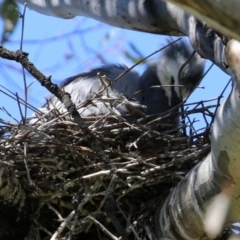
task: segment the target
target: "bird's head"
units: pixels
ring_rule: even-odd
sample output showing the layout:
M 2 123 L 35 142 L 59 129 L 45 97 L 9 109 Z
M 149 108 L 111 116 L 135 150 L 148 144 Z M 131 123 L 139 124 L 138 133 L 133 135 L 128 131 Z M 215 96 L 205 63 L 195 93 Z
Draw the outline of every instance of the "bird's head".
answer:
M 162 113 L 172 108 L 178 104 L 181 100 L 189 96 L 192 92 L 198 85 L 203 76 L 204 72 L 204 61 L 186 42 L 182 41 L 178 41 L 165 49 L 162 54 L 160 58 L 151 62 L 146 69 L 141 78 L 141 83 L 144 89 L 143 96 L 143 104 L 147 106 L 147 113 L 150 114 Z M 153 86 L 158 86 L 158 88 L 153 88 Z

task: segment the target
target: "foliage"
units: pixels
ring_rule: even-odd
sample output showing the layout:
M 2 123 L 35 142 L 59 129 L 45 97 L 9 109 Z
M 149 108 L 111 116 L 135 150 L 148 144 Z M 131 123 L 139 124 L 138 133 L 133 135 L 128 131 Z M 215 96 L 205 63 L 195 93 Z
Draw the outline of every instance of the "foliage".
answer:
M 1 35 L 1 39 L 0 41 L 2 44 L 7 41 L 10 36 L 14 31 L 17 25 L 19 18 L 18 10 L 18 6 L 15 2 L 14 0 L 3 0 L 2 4 L 1 2 L 0 5 L 0 15 L 3 27 Z

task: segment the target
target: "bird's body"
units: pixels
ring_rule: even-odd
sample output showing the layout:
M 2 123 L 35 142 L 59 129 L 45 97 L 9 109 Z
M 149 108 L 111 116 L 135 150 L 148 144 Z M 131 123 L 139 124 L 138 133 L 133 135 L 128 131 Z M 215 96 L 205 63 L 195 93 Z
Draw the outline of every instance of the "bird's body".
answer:
M 70 94 L 73 102 L 79 107 L 78 110 L 82 117 L 105 115 L 109 113 L 114 113 L 118 115 L 125 115 L 130 112 L 127 99 L 134 104 L 135 100 L 142 105 L 146 106 L 145 114 L 156 114 L 166 112 L 178 104 L 182 98 L 187 97 L 198 84 L 203 75 L 204 69 L 204 62 L 199 55 L 195 54 L 181 71 L 179 75 L 180 69 L 189 59 L 193 51 L 187 44 L 182 41 L 171 45 L 164 50 L 161 57 L 157 60 L 152 61 L 141 76 L 133 70 L 129 71 L 116 81 L 113 80 L 129 69 L 125 66 L 121 65 L 108 65 L 94 69 L 86 73 L 76 75 L 65 80 L 60 87 Z M 66 111 L 64 106 L 57 98 L 53 96 L 49 100 L 43 107 L 38 109 L 45 114 L 45 119 L 51 117 L 51 111 L 54 109 L 61 113 Z M 98 72 L 102 76 L 106 76 L 110 81 L 104 81 L 99 79 Z M 36 114 L 30 122 L 31 123 L 36 122 Z
M 124 100 L 132 96 L 136 92 L 140 91 L 139 75 L 136 71 L 132 70 L 127 73 L 116 82 L 112 81 L 129 68 L 123 65 L 107 65 L 100 68 L 93 69 L 89 72 L 84 73 L 73 76 L 67 79 L 61 83 L 60 87 L 71 95 L 71 99 L 76 105 L 81 116 L 82 117 L 96 116 L 105 115 L 111 112 L 120 115 L 126 115 L 129 111 L 125 104 L 121 104 Z M 63 103 L 58 100 L 59 99 L 54 96 L 49 98 L 49 99 L 45 105 L 39 109 L 40 115 L 35 113 L 30 119 L 30 123 L 32 124 L 41 119 L 45 121 L 50 119 L 57 114 L 54 113 L 60 114 L 66 112 L 66 110 Z M 141 99 L 141 92 L 139 92 L 134 99 L 131 100 L 133 103 Z M 102 76 L 105 76 L 109 79 L 104 79 L 101 81 L 98 73 Z
M 112 104 L 112 109 L 116 114 L 121 115 L 125 115 L 128 111 L 123 105 L 119 104 L 120 97 L 119 96 L 123 93 L 125 97 L 130 97 L 136 92 L 140 90 L 139 79 L 138 73 L 134 71 L 130 71 L 124 75 L 124 77 L 115 82 L 112 81 L 129 68 L 123 65 L 107 65 L 100 68 L 93 69 L 89 72 L 77 75 L 69 78 L 64 81 L 61 85 L 62 88 L 71 95 L 71 100 L 77 105 L 84 103 L 88 99 L 90 100 L 94 98 L 94 97 L 99 100 L 92 100 L 91 103 L 88 107 L 84 106 L 78 110 L 83 117 L 92 116 L 103 115 L 108 114 Z M 51 104 L 59 110 L 65 110 L 63 104 L 55 97 L 50 100 Z M 107 79 L 101 81 L 99 76 L 97 75 L 98 73 L 102 76 L 106 76 L 110 81 L 110 83 Z M 140 98 L 140 95 L 137 96 Z

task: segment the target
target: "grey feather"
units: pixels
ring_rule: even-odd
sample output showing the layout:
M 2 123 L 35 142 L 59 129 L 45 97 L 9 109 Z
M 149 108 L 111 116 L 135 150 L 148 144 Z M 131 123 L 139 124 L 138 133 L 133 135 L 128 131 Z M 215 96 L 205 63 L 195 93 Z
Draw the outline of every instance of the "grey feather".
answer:
M 80 106 L 78 110 L 82 117 L 105 115 L 111 112 L 113 112 L 118 115 L 124 115 L 129 113 L 129 109 L 137 108 L 141 107 L 135 104 L 136 100 L 132 99 L 132 107 L 130 102 L 126 99 L 140 90 L 139 79 L 140 78 L 137 72 L 132 70 L 128 72 L 117 81 L 112 81 L 129 68 L 123 65 L 107 65 L 100 68 L 94 69 L 88 72 L 76 75 L 65 80 L 60 86 L 63 89 L 71 95 L 71 100 L 78 106 Z M 44 119 L 48 120 L 52 118 L 51 112 L 55 109 L 60 113 L 66 112 L 64 105 L 54 96 L 49 98 L 49 100 L 43 107 L 39 109 L 44 115 Z M 105 86 L 109 85 L 108 80 L 100 81 L 98 74 L 99 72 L 101 76 L 105 75 L 110 81 L 110 85 L 105 90 L 101 91 Z M 36 115 L 33 115 L 29 123 L 33 124 L 37 120 Z M 98 100 L 91 100 L 97 96 Z M 136 97 L 141 98 L 141 93 Z M 98 94 L 100 90 L 102 94 Z
M 80 108 L 78 110 L 82 117 L 105 115 L 110 113 L 114 113 L 118 115 L 124 115 L 135 112 L 139 116 L 143 116 L 140 109 L 142 105 L 146 106 L 145 112 L 148 114 L 156 114 L 165 112 L 178 104 L 181 99 L 181 94 L 184 99 L 196 88 L 204 73 L 204 60 L 196 53 L 182 70 L 180 75 L 179 71 L 184 63 L 189 59 L 193 51 L 191 47 L 183 41 L 179 41 L 164 50 L 160 58 L 149 63 L 141 77 L 133 70 L 126 73 L 117 81 L 112 81 L 129 69 L 123 65 L 108 65 L 94 69 L 88 72 L 79 74 L 71 77 L 62 82 L 60 87 L 70 94 L 72 101 Z M 66 110 L 62 103 L 54 96 L 39 110 L 45 114 L 44 119 L 47 120 L 52 118 L 51 112 L 55 109 L 62 114 Z M 107 77 L 107 79 L 100 80 L 98 73 Z M 33 120 L 29 121 L 32 123 L 36 121 L 36 115 L 33 115 Z M 129 99 L 133 94 L 135 99 Z M 103 87 L 109 85 L 105 90 Z M 183 88 L 178 86 L 183 84 Z
M 178 41 L 178 42 L 168 47 L 163 51 L 162 56 L 158 59 L 151 62 L 147 67 L 145 71 L 142 75 L 140 79 L 140 83 L 142 90 L 142 98 L 140 102 L 147 107 L 146 114 L 152 114 L 163 113 L 177 105 L 180 102 L 182 94 L 182 98 L 188 97 L 191 93 L 198 85 L 203 76 L 204 72 L 204 60 L 196 52 L 186 66 L 182 70 L 180 75 L 180 79 L 178 79 L 179 71 L 182 66 L 190 57 L 193 52 L 193 50 L 186 42 L 182 41 Z M 158 86 L 158 88 L 153 88 L 153 86 Z M 179 85 L 183 85 L 183 87 L 178 87 Z

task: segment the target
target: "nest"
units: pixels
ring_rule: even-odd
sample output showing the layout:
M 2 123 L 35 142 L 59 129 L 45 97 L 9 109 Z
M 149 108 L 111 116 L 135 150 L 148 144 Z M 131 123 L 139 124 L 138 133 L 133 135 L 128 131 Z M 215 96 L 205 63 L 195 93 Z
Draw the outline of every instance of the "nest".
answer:
M 217 104 L 215 101 L 211 106 L 208 101 L 185 105 L 185 111 L 180 113 L 170 113 L 138 119 L 113 115 L 94 117 L 84 119 L 99 142 L 101 147 L 111 160 L 107 163 L 102 162 L 98 154 L 91 149 L 87 144 L 84 136 L 75 123 L 61 115 L 47 123 L 38 123 L 33 126 L 21 126 L 3 122 L 0 153 L 3 162 L 13 168 L 17 177 L 24 188 L 31 203 L 32 215 L 32 226 L 28 239 L 53 239 L 115 239 L 126 234 L 132 239 L 148 239 L 151 229 L 154 229 L 154 212 L 159 203 L 163 198 L 187 173 L 194 166 L 206 156 L 210 150 L 209 133 Z M 191 115 L 199 112 L 205 121 L 204 127 L 197 131 L 194 127 L 196 121 L 190 121 Z M 180 119 L 177 124 L 168 119 Z

